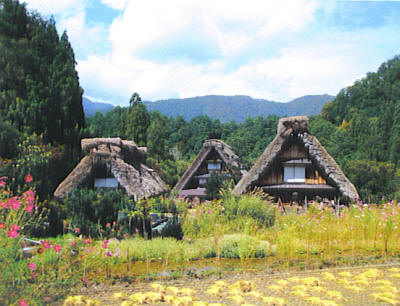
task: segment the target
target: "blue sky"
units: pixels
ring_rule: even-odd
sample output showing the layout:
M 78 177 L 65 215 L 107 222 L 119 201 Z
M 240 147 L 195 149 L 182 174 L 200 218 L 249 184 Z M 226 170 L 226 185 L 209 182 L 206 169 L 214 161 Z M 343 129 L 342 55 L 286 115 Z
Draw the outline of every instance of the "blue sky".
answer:
M 26 0 L 28 8 L 36 10 L 46 18 L 54 16 L 59 33 L 66 29 L 75 52 L 80 82 L 85 91 L 84 95 L 97 101 L 105 101 L 120 105 L 127 105 L 132 92 L 138 92 L 144 100 L 152 100 L 198 96 L 210 94 L 235 95 L 248 95 L 253 97 L 285 102 L 297 97 L 309 94 L 337 94 L 340 89 L 350 85 L 370 71 L 376 71 L 380 64 L 400 53 L 400 1 L 392 1 L 265 0 L 212 0 L 56 0 Z

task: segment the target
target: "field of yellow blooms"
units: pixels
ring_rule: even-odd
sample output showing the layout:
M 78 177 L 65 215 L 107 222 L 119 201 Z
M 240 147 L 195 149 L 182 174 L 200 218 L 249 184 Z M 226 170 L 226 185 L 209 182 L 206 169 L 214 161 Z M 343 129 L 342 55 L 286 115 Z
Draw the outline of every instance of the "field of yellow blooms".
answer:
M 63 305 L 140 305 L 144 304 L 153 305 L 333 305 L 400 305 L 400 266 L 385 266 L 381 267 L 347 268 L 306 272 L 297 272 L 273 274 L 259 273 L 226 274 L 219 278 L 212 276 L 204 279 L 184 278 L 171 281 L 145 282 L 128 285 L 122 285 L 91 287 L 82 289 L 80 295 L 67 297 Z

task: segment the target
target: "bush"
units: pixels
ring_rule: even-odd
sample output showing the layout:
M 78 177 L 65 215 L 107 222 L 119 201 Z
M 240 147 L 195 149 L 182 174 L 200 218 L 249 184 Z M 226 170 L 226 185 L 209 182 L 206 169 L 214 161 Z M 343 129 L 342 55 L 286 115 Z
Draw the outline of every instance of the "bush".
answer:
M 259 227 L 269 227 L 274 225 L 275 221 L 275 207 L 269 200 L 264 198 L 266 196 L 258 192 L 254 192 L 252 193 L 243 195 L 239 197 L 235 197 L 229 194 L 224 197 L 223 204 L 225 210 L 224 212 L 226 216 L 229 220 L 234 220 L 243 217 L 249 217 L 254 220 Z
M 226 258 L 235 258 L 246 259 L 256 257 L 258 258 L 267 256 L 270 250 L 270 245 L 267 241 L 259 240 L 258 238 L 243 234 L 235 234 L 231 235 L 226 235 L 221 238 L 221 257 Z
M 266 228 L 274 225 L 275 221 L 275 207 L 261 192 L 254 192 L 240 197 L 235 197 L 230 194 L 225 195 L 223 199 L 211 201 L 207 201 L 199 205 L 195 205 L 192 209 L 188 209 L 185 215 L 182 227 L 185 236 L 192 238 L 202 238 L 211 236 L 215 237 L 231 233 L 241 233 L 245 232 L 248 234 L 255 232 L 259 228 Z
M 66 222 L 69 232 L 78 232 L 91 237 L 96 237 L 104 235 L 109 236 L 119 231 L 119 235 L 129 231 L 128 224 L 128 218 L 123 215 L 122 210 L 134 210 L 135 205 L 130 198 L 123 194 L 122 190 L 112 190 L 100 189 L 96 190 L 88 189 L 75 189 L 63 201 L 67 218 Z

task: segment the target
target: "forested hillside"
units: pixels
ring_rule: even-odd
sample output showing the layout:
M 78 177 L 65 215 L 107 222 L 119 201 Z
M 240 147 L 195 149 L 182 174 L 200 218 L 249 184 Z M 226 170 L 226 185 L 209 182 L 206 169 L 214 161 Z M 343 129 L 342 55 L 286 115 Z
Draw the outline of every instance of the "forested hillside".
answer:
M 113 105 L 109 103 L 95 102 L 91 101 L 89 98 L 83 97 L 82 99 L 82 103 L 84 110 L 84 112 L 86 117 L 91 117 L 93 116 L 98 112 L 105 114 L 109 111 L 113 109 L 114 107 Z
M 174 117 L 180 116 L 189 121 L 198 116 L 205 115 L 209 117 L 213 120 L 218 119 L 222 122 L 228 122 L 233 121 L 240 122 L 244 122 L 246 118 L 251 117 L 274 115 L 281 116 L 307 115 L 307 116 L 320 114 L 323 107 L 326 102 L 333 100 L 334 97 L 329 95 L 310 95 L 298 98 L 286 103 L 277 102 L 260 99 L 255 99 L 248 96 L 230 96 L 211 95 L 207 96 L 179 99 L 171 99 L 152 102 L 144 102 L 149 111 L 158 111 L 164 115 Z
M 321 115 L 311 117 L 310 129 L 336 160 L 350 179 L 354 183 L 365 201 L 380 201 L 384 198 L 400 198 L 400 170 L 400 58 L 396 57 L 381 65 L 376 73 L 368 73 L 366 77 L 358 81 L 354 85 L 342 90 L 334 100 L 326 104 Z M 143 116 L 132 121 L 130 125 L 123 124 L 134 112 L 132 104 L 130 108 L 117 107 L 105 115 L 99 114 L 88 120 L 88 128 L 91 135 L 107 137 L 112 136 L 121 136 L 135 140 L 135 129 L 140 128 L 143 135 L 143 127 L 148 126 L 146 144 L 149 149 L 150 156 L 166 181 L 172 186 L 184 169 L 186 164 L 198 153 L 204 140 L 210 138 L 220 138 L 233 147 L 245 166 L 250 168 L 275 135 L 278 116 L 248 118 L 242 123 L 214 121 L 209 116 L 198 116 L 187 122 L 181 115 L 175 118 L 165 116 L 157 112 L 150 112 L 150 120 L 140 121 Z M 140 101 L 141 113 L 146 108 Z
M 75 68 L 74 54 L 65 32 L 60 38 L 56 30 L 54 20 L 45 20 L 36 13 L 27 11 L 25 5 L 13 0 L 0 0 L 0 157 L 0 176 L 16 176 L 15 187 L 23 181 L 21 175 L 28 171 L 37 178 L 36 182 L 40 196 L 45 197 L 51 191 L 65 173 L 74 164 L 80 153 L 80 138 L 85 124 L 82 103 L 82 93 Z
M 400 66 L 400 57 L 397 56 L 379 66 L 378 72 L 368 73 L 366 77 L 357 81 L 353 85 L 342 90 L 332 102 L 326 104 L 321 115 L 315 118 L 312 122 L 313 131 L 336 159 L 356 186 L 364 199 L 379 200 L 383 197 L 393 198 L 396 194 L 398 199 L 400 195 Z

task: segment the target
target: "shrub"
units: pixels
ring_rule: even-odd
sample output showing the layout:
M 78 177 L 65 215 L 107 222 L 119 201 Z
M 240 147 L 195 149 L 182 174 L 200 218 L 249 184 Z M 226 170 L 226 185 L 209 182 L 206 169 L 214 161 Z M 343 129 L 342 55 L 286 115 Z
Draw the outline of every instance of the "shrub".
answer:
M 125 232 L 129 231 L 128 224 L 128 218 L 121 212 L 124 210 L 134 210 L 135 204 L 120 190 L 112 190 L 101 189 L 97 190 L 87 189 L 75 189 L 63 201 L 66 213 L 68 230 L 75 233 L 75 229 L 79 229 L 82 234 L 93 237 L 96 237 L 104 235 L 109 236 L 119 230 L 119 234 L 123 235 L 122 228 Z
M 239 197 L 235 197 L 229 194 L 224 197 L 223 204 L 225 210 L 224 212 L 226 216 L 229 220 L 237 219 L 243 217 L 249 217 L 255 221 L 258 226 L 263 227 L 269 227 L 274 225 L 275 219 L 275 208 L 269 199 L 265 199 L 265 195 L 259 192 L 251 192 L 253 193 L 246 194 Z

